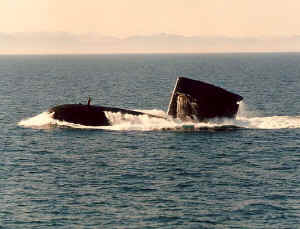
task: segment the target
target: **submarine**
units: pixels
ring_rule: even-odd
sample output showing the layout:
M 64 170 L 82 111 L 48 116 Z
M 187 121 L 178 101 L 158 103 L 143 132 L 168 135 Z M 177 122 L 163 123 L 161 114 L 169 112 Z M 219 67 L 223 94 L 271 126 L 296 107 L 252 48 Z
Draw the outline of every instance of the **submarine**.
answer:
M 87 126 L 110 126 L 112 124 L 106 114 L 106 112 L 126 114 L 137 116 L 144 115 L 155 118 L 168 119 L 177 119 L 182 121 L 203 122 L 216 118 L 235 118 L 239 107 L 239 103 L 243 98 L 242 96 L 228 91 L 220 87 L 200 81 L 182 77 L 178 77 L 170 99 L 168 110 L 168 117 L 163 117 L 136 111 L 119 108 L 94 105 L 90 105 L 90 97 L 87 104 L 65 104 L 52 107 L 47 111 L 53 114 L 54 119 Z

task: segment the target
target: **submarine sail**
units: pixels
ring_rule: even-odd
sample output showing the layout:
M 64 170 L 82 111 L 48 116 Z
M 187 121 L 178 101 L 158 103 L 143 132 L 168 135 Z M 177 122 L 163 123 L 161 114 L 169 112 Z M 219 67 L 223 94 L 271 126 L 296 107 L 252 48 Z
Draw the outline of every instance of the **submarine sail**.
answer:
M 238 102 L 244 98 L 237 94 L 228 91 L 224 89 L 201 81 L 193 80 L 188 78 L 182 77 L 178 77 L 171 97 L 168 109 L 168 115 L 174 118 L 177 118 L 184 121 L 207 121 L 208 119 L 219 118 L 233 118 L 236 116 L 239 106 Z

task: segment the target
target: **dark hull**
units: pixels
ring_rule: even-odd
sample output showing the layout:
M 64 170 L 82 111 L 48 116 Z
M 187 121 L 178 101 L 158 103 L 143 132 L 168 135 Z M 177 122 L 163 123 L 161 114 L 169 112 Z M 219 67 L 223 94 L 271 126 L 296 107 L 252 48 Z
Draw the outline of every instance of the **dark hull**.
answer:
M 109 112 L 125 114 L 136 115 L 147 115 L 151 117 L 162 118 L 157 116 L 135 111 L 123 109 L 110 107 L 97 106 L 93 105 L 73 104 L 65 104 L 50 108 L 49 111 L 50 113 L 54 113 L 52 118 L 62 121 L 89 126 L 107 126 L 111 125 L 110 120 L 106 117 L 105 112 Z

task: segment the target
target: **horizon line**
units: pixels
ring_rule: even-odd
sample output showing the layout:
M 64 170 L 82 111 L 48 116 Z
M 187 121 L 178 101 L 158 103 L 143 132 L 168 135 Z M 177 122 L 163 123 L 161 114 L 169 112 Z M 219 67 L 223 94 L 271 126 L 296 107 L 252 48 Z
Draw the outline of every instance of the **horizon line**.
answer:
M 0 56 L 84 56 L 111 55 L 208 55 L 213 54 L 211 55 L 234 54 L 300 54 L 300 51 L 269 51 L 264 51 L 231 51 L 225 52 L 227 51 L 221 52 L 169 52 L 123 52 L 125 53 L 119 52 L 115 52 L 108 53 L 110 52 L 96 53 L 89 53 L 81 52 L 83 53 L 78 52 L 70 53 L 66 52 L 66 53 L 17 53 L 0 53 Z

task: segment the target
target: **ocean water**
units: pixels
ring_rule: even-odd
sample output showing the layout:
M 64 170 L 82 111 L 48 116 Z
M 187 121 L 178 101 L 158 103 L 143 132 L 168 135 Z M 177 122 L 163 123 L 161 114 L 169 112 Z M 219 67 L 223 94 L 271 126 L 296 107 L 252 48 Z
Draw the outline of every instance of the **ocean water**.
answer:
M 0 228 L 134 228 L 138 229 L 167 228 L 300 228 L 300 54 L 286 53 L 267 54 L 116 55 L 0 56 L 0 122 Z M 49 107 L 67 103 L 85 103 L 90 95 L 94 104 L 127 108 L 161 115 L 165 115 L 173 87 L 177 76 L 183 76 L 204 81 L 223 87 L 244 97 L 236 120 L 213 120 L 208 123 L 197 124 L 194 128 L 182 128 L 186 123 L 161 120 L 155 118 L 126 116 L 108 114 L 114 125 L 110 127 L 89 127 L 53 120 L 47 111 Z

